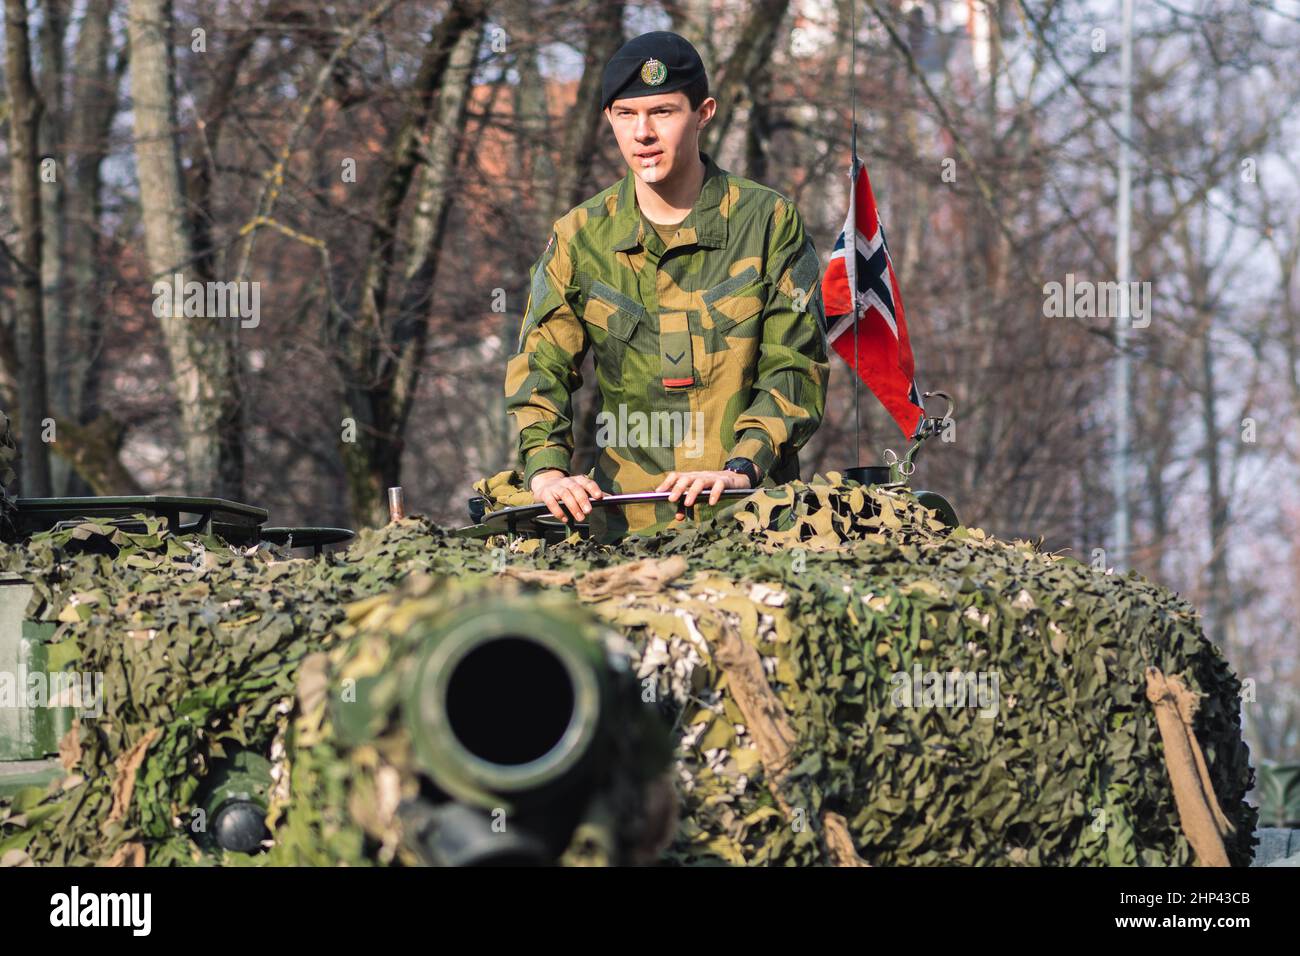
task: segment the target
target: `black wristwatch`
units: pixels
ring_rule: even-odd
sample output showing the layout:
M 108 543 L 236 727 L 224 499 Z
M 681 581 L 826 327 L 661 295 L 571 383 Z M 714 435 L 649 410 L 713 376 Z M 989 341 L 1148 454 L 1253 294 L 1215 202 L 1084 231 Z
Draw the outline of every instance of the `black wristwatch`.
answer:
M 759 483 L 759 476 L 757 468 L 754 462 L 748 458 L 738 457 L 727 461 L 724 466 L 724 470 L 735 472 L 744 475 L 749 479 L 751 488 L 757 488 Z

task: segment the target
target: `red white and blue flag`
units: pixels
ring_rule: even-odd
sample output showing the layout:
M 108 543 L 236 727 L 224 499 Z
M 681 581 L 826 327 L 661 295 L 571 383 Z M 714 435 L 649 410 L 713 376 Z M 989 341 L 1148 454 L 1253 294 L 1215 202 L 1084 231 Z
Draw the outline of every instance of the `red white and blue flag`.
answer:
M 856 372 L 878 398 L 908 439 L 915 437 L 925 414 L 915 378 L 914 359 L 910 344 L 901 295 L 865 166 L 855 155 L 854 200 L 823 277 L 822 290 L 831 347 L 854 369 L 856 344 Z M 848 256 L 847 239 L 855 236 L 855 257 Z M 856 285 L 856 297 L 849 291 Z

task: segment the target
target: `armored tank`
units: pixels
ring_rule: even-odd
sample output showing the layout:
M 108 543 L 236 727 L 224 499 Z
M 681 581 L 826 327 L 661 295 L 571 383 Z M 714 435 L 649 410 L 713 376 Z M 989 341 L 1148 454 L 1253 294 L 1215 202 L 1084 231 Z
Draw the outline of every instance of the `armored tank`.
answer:
M 1248 865 L 1257 811 L 1244 800 L 1253 778 L 1239 720 L 1239 682 L 1185 600 L 1134 574 L 1119 576 L 1024 542 L 995 540 L 909 488 L 896 460 L 889 473 L 827 474 L 736 495 L 666 531 L 602 545 L 510 500 L 510 473 L 479 483 L 473 524 L 444 530 L 416 514 L 361 533 L 348 549 L 292 558 L 260 542 L 236 544 L 143 515 L 141 531 L 82 521 L 38 531 L 0 551 L 31 589 L 22 626 L 46 628 L 47 657 L 71 673 L 103 674 L 101 707 L 72 714 L 58 739 L 58 774 L 0 802 L 0 857 L 9 863 L 400 865 L 502 863 L 729 865 Z

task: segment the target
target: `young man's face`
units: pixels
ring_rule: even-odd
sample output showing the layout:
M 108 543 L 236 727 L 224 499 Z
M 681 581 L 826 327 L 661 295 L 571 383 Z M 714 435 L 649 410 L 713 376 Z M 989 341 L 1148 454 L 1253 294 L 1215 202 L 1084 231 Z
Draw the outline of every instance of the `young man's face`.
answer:
M 635 174 L 646 183 L 661 183 L 690 166 L 697 159 L 699 131 L 711 118 L 717 106 L 716 99 L 707 96 L 697 110 L 691 110 L 687 95 L 679 90 L 669 93 L 616 100 L 605 110 L 625 161 Z

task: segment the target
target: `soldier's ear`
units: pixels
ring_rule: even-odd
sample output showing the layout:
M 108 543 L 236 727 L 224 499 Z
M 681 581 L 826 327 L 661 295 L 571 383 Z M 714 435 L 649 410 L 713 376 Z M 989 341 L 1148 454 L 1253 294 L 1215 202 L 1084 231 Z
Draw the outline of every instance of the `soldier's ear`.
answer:
M 717 102 L 715 98 L 711 97 L 707 97 L 701 104 L 698 111 L 701 117 L 698 129 L 701 129 L 710 122 L 716 112 Z

